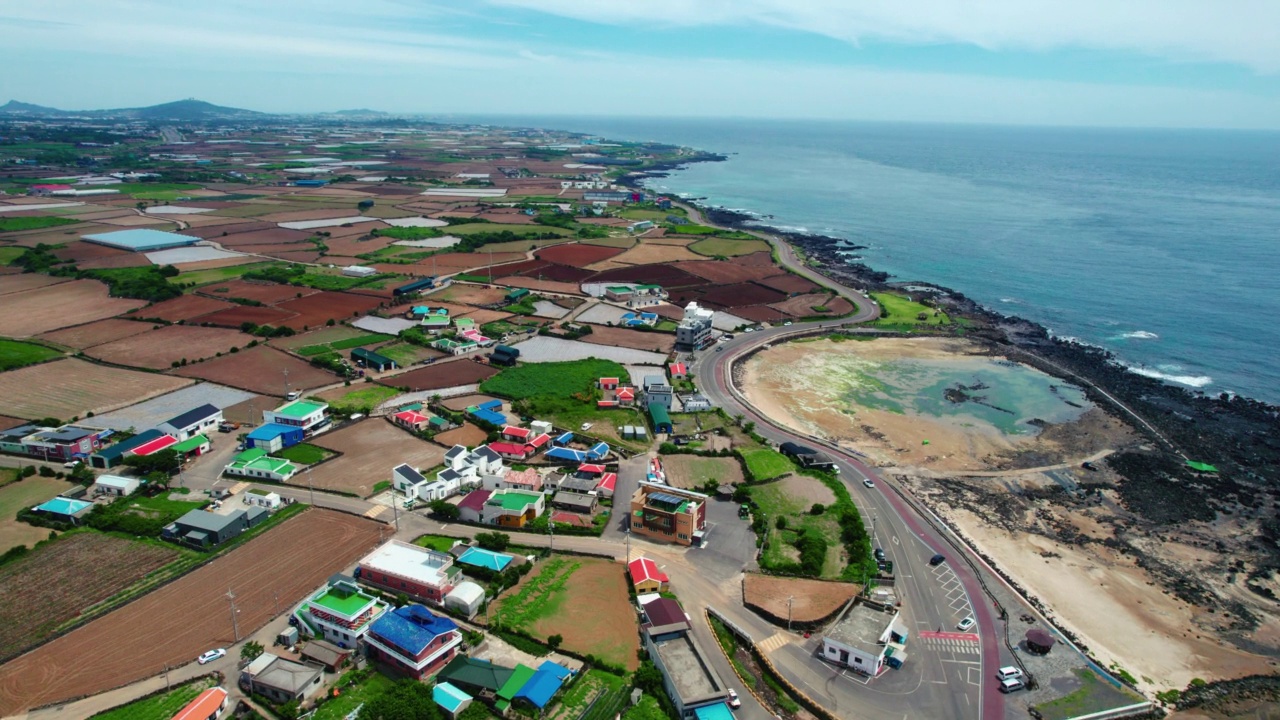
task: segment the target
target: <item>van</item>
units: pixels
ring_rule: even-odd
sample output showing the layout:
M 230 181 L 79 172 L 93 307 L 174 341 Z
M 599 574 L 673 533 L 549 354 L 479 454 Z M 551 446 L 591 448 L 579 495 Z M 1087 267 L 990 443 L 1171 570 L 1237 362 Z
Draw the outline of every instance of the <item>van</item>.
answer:
M 300 393 L 297 391 L 291 391 L 287 393 L 286 398 L 289 401 L 297 400 L 300 396 Z
M 1025 686 L 1021 679 L 1015 678 L 1008 679 L 1005 679 L 1000 682 L 1000 691 L 1003 693 L 1010 693 L 1024 688 Z
M 1014 679 L 1018 679 L 1022 678 L 1023 674 L 1022 670 L 1013 666 L 1007 666 L 999 669 L 996 674 L 997 678 L 1001 680 Z

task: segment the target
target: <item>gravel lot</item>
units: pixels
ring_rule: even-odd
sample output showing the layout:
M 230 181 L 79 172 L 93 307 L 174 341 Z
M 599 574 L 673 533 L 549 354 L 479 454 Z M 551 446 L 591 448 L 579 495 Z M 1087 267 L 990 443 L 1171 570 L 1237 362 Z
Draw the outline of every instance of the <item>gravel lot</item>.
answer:
M 123 430 L 132 427 L 141 430 L 151 427 L 182 413 L 205 404 L 211 404 L 222 409 L 253 398 L 255 394 L 213 383 L 205 382 L 185 388 L 116 411 L 94 416 L 93 423 L 110 429 Z
M 611 322 L 617 324 L 621 319 L 623 315 L 630 311 L 612 305 L 600 303 L 582 312 L 577 316 L 576 321 L 594 324 L 605 325 Z
M 550 337 L 538 336 L 514 345 L 520 350 L 520 360 L 526 362 L 557 362 L 583 359 L 593 357 L 612 360 L 616 362 L 649 365 L 662 365 L 667 357 L 661 354 L 637 350 L 596 345 Z

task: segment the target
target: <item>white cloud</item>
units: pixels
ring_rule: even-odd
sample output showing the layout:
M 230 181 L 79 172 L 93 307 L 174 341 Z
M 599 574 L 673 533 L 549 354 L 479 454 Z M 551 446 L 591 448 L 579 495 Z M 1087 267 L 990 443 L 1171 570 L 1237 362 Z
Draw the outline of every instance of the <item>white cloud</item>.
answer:
M 909 43 L 956 42 L 992 49 L 1040 50 L 1069 47 L 1137 52 L 1178 61 L 1218 61 L 1242 65 L 1264 73 L 1280 73 L 1280 42 L 1275 41 L 1280 25 L 1280 2 L 1270 0 L 1040 0 L 643 0 L 486 0 L 494 5 L 524 8 L 603 24 L 642 25 L 649 27 L 759 25 L 779 27 L 818 34 L 853 43 L 870 38 Z

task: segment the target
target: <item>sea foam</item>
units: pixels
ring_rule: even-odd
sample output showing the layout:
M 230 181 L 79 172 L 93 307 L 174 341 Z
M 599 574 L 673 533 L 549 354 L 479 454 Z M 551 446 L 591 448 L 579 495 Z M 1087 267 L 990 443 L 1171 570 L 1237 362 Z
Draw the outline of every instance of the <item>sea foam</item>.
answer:
M 1191 375 L 1180 375 L 1163 372 L 1154 369 L 1142 367 L 1127 367 L 1128 370 L 1137 374 L 1147 377 L 1164 381 L 1176 383 L 1196 388 L 1200 388 L 1209 385 L 1212 381 L 1212 377 L 1201 375 L 1197 376 Z

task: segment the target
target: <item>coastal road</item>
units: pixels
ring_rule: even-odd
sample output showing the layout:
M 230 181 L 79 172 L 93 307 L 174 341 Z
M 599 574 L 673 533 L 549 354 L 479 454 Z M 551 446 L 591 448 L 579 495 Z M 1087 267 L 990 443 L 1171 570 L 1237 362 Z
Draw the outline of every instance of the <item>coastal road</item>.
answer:
M 997 720 L 1004 717 L 1003 697 L 996 691 L 991 675 L 1002 663 L 999 621 L 969 566 L 953 555 L 956 551 L 889 486 L 889 481 L 861 458 L 823 444 L 822 448 L 836 458 L 843 479 L 873 532 L 874 542 L 895 562 L 895 591 L 903 606 L 903 618 L 912 634 L 908 660 L 904 667 L 863 684 L 812 656 L 811 647 L 789 645 L 770 656 L 786 676 L 817 695 L 815 699 L 842 714 L 870 713 L 874 716 L 894 717 L 909 709 L 917 716 Z M 756 431 L 775 444 L 789 440 L 813 446 L 815 439 L 782 427 L 750 406 L 733 387 L 730 372 L 734 360 L 755 349 L 813 330 L 775 327 L 740 336 L 698 353 L 691 368 L 701 381 L 701 391 L 731 414 L 739 413 L 756 424 Z M 954 630 L 957 622 L 971 613 L 977 622 L 977 641 L 936 638 L 937 632 Z M 948 555 L 948 562 L 935 568 L 927 564 L 935 551 Z M 865 488 L 862 480 L 870 478 L 877 487 Z

